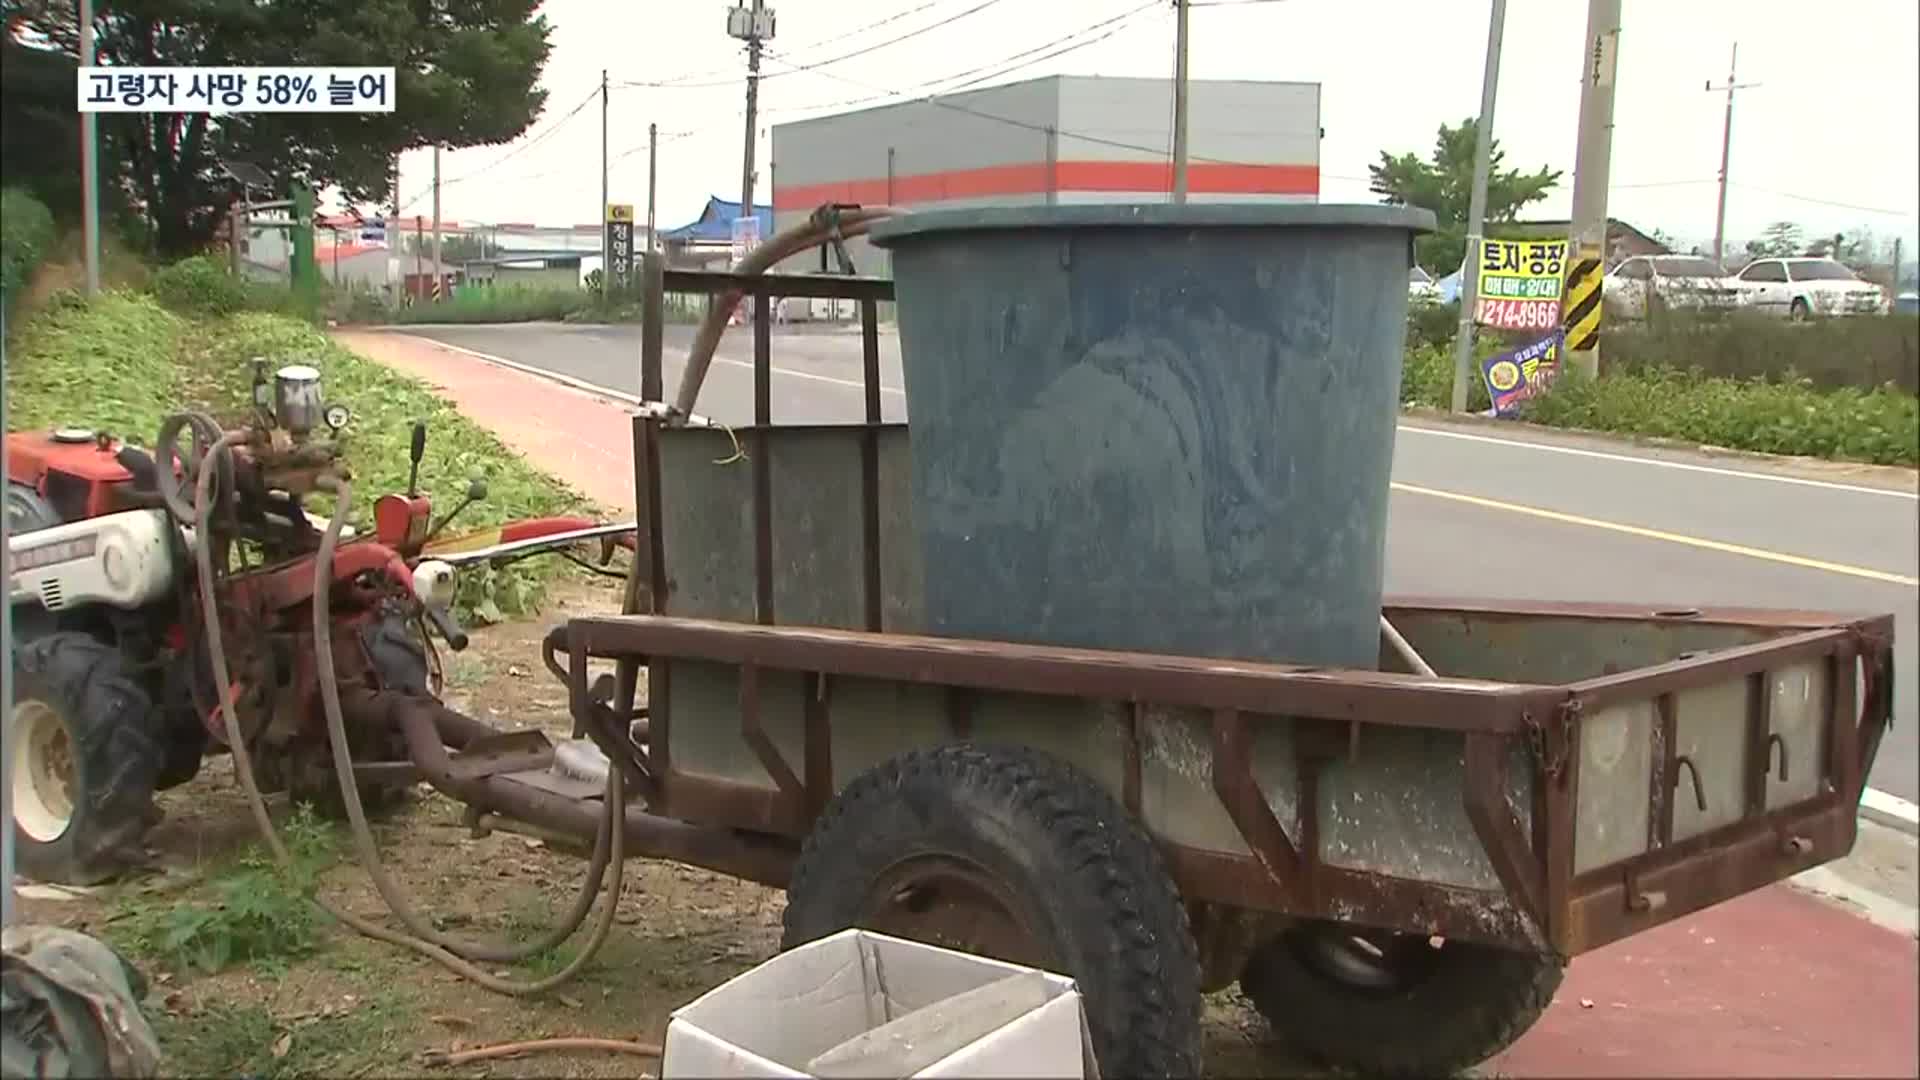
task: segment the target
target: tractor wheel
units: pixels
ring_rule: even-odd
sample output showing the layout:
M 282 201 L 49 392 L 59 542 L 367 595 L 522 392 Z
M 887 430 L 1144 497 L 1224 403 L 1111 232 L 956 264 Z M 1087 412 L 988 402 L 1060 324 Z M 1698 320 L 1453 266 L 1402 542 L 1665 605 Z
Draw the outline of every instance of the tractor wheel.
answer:
M 14 699 L 9 718 L 11 783 L 18 859 L 23 872 L 42 881 L 83 885 L 104 881 L 123 868 L 148 825 L 157 768 L 162 756 L 158 729 L 159 716 L 143 689 L 124 674 L 117 650 L 83 633 L 55 633 L 18 645 L 13 658 Z
M 1110 795 L 1079 771 L 1032 749 L 958 744 L 904 754 L 856 778 L 830 803 L 803 848 L 789 886 L 782 948 L 791 948 L 853 926 L 1046 969 L 1078 980 L 1101 1074 L 1126 1077 L 1199 1076 L 1201 999 L 1196 949 L 1178 893 L 1148 836 Z
M 1533 1025 L 1548 1005 L 1561 981 L 1565 965 L 1553 956 L 1320 922 L 1301 924 L 1253 952 L 1240 982 L 1243 991 L 1284 1042 L 1322 1065 L 1368 1075 L 1420 1077 L 1452 1076 L 1499 1053 Z

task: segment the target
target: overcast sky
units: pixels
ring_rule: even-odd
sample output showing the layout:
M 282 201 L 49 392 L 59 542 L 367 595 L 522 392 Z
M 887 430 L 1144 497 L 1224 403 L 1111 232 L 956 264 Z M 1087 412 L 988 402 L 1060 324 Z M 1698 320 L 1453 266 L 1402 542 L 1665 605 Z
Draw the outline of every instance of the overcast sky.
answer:
M 1661 228 L 1686 242 L 1711 242 L 1725 96 L 1703 86 L 1726 81 L 1731 46 L 1738 41 L 1741 90 L 1736 101 L 1728 221 L 1730 247 L 1784 218 L 1819 234 L 1868 226 L 1881 238 L 1904 237 L 1908 260 L 1920 249 L 1920 3 L 1915 0 L 1625 0 L 1608 212 L 1645 229 Z M 443 214 L 462 221 L 572 223 L 598 220 L 600 132 L 597 86 L 603 66 L 611 77 L 612 200 L 645 208 L 647 123 L 660 126 L 659 225 L 665 229 L 690 221 L 710 194 L 739 198 L 745 50 L 724 34 L 728 0 L 632 3 L 609 0 L 548 0 L 553 49 L 542 83 L 551 93 L 542 117 L 515 143 L 444 154 Z M 1139 0 L 783 0 L 763 68 L 757 202 L 768 198 L 766 133 L 774 123 L 844 110 L 836 103 L 896 91 L 910 98 L 1019 62 L 1043 58 L 992 83 L 1055 74 L 1168 77 L 1172 69 L 1173 15 L 1169 0 L 1086 35 L 1077 32 L 1141 7 Z M 1368 201 L 1366 170 L 1382 150 L 1427 152 L 1437 127 L 1477 111 L 1491 0 L 1245 0 L 1192 11 L 1191 77 L 1312 81 L 1322 85 L 1322 201 Z M 1565 216 L 1570 201 L 1586 5 L 1576 0 L 1514 0 L 1509 4 L 1495 127 L 1510 166 L 1563 168 L 1567 178 L 1530 216 Z M 430 212 L 431 152 L 414 151 L 402 163 L 405 213 Z M 788 66 L 816 62 L 877 45 L 871 52 L 800 73 Z M 888 40 L 948 18 L 951 22 L 891 45 Z M 1048 58 L 1051 42 L 1086 45 Z

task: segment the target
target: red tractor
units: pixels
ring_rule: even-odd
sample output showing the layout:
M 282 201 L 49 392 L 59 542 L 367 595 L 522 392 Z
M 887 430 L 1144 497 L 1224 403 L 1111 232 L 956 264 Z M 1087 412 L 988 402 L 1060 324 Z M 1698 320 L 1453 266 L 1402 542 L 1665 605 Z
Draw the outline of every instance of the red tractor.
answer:
M 341 437 L 348 410 L 323 403 L 318 371 L 290 365 L 268 377 L 264 361 L 254 361 L 254 416 L 228 440 L 231 453 L 209 453 L 229 433 L 202 414 L 169 417 L 150 453 L 82 428 L 8 434 L 9 601 L 13 612 L 12 792 L 20 868 L 38 880 L 95 883 L 120 871 L 158 815 L 152 795 L 193 778 L 208 755 L 229 751 L 217 708 L 223 694 L 232 702 L 262 787 L 326 806 L 339 802 L 321 709 L 312 618 L 316 555 L 323 528 L 302 503 L 346 476 Z M 440 539 L 447 522 L 486 492 L 476 479 L 459 506 L 435 523 L 430 500 L 415 489 L 427 431 L 414 425 L 409 490 L 376 500 L 372 536 L 345 534 L 332 563 L 328 642 L 341 687 L 432 696 L 440 689 L 436 636 L 456 651 L 467 643 L 450 610 L 457 565 L 519 557 L 599 539 L 604 563 L 615 541 L 631 546 L 632 527 L 559 516 L 520 522 L 475 536 Z M 400 735 L 383 722 L 360 720 L 348 730 L 359 787 L 369 805 L 385 801 L 415 778 Z M 208 543 L 231 685 L 216 687 L 205 638 L 192 545 Z M 197 507 L 189 481 L 202 467 L 213 470 L 206 505 Z

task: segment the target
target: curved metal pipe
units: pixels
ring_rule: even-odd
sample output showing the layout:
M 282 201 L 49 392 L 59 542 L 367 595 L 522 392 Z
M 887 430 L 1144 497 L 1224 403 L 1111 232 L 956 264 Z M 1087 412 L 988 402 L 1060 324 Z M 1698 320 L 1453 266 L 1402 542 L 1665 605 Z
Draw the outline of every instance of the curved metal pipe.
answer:
M 684 418 L 692 415 L 698 395 L 730 316 L 744 294 L 738 290 L 730 290 L 716 296 L 693 341 L 672 408 L 673 415 Z M 835 223 L 824 220 L 816 213 L 805 222 L 773 236 L 747 254 L 733 269 L 734 273 L 748 276 L 762 274 L 775 263 L 832 239 Z M 853 208 L 838 217 L 837 226 L 841 239 L 864 235 L 873 222 L 895 215 L 898 211 L 890 206 Z

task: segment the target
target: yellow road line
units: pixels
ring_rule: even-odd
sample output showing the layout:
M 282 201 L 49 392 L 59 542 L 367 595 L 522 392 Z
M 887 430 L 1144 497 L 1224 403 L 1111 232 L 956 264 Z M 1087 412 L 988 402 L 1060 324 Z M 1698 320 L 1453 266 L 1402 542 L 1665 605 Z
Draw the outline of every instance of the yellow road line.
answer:
M 1394 482 L 1391 487 L 1396 490 L 1559 522 L 1783 564 L 1905 586 L 1920 586 L 1920 578 L 1872 569 L 1609 521 L 1459 493 Z

